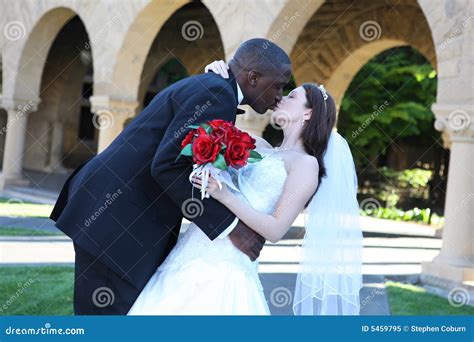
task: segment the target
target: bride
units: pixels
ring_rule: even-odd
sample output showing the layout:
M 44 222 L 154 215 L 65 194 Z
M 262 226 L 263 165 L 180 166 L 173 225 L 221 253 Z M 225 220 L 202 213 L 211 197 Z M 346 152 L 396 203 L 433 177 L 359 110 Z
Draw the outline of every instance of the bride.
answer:
M 358 222 L 357 181 L 351 153 L 345 140 L 335 131 L 336 111 L 334 100 L 323 87 L 313 84 L 303 84 L 284 97 L 272 114 L 272 120 L 282 127 L 284 138 L 280 147 L 274 148 L 263 139 L 255 137 L 257 151 L 264 156 L 262 161 L 248 165 L 230 173 L 240 191 L 232 191 L 224 185 L 220 188 L 215 180 L 211 179 L 206 189 L 209 194 L 226 206 L 243 222 L 268 240 L 276 243 L 285 235 L 300 212 L 306 208 L 309 215 L 306 224 L 299 272 L 297 276 L 293 301 L 293 312 L 298 315 L 359 315 L 359 293 L 362 283 L 361 270 L 362 236 Z M 233 245 L 229 238 L 210 240 L 196 225 L 192 223 L 163 263 L 151 278 L 129 311 L 127 315 L 270 315 L 269 310 L 258 275 L 258 262 L 253 262 Z M 226 77 L 226 65 L 222 61 L 213 63 L 206 68 Z M 200 188 L 200 179 L 194 179 L 195 187 Z

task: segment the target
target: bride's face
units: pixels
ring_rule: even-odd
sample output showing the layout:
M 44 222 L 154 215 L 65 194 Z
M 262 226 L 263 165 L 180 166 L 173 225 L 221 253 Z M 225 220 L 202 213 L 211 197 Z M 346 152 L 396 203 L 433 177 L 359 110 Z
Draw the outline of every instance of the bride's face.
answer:
M 272 113 L 272 120 L 281 126 L 287 126 L 293 123 L 297 123 L 301 124 L 302 119 L 308 120 L 311 112 L 311 109 L 306 106 L 307 101 L 306 96 L 306 91 L 301 86 L 294 89 L 286 96 L 284 96 Z

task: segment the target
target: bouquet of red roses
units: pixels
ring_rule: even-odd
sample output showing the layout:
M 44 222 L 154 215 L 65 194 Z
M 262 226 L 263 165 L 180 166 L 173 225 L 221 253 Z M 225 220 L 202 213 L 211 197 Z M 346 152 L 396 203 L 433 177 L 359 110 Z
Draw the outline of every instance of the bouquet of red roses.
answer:
M 181 144 L 181 150 L 180 155 L 192 157 L 194 164 L 194 169 L 190 176 L 190 180 L 195 176 L 202 178 L 202 185 L 201 192 L 202 198 L 209 197 L 205 192 L 209 176 L 213 177 L 218 181 L 219 185 L 224 182 L 236 191 L 229 174 L 225 171 L 230 167 L 237 169 L 242 167 L 249 163 L 259 162 L 263 158 L 259 153 L 255 151 L 255 140 L 249 134 L 238 129 L 233 123 L 222 120 L 212 120 L 197 126 L 190 126 L 191 130 L 184 139 Z

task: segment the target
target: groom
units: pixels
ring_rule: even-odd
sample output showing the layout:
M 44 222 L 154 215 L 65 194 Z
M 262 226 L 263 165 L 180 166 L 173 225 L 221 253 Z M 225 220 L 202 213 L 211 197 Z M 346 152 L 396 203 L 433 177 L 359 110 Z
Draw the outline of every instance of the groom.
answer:
M 230 63 L 230 79 L 225 79 L 213 73 L 201 74 L 181 80 L 158 93 L 152 101 L 121 133 L 106 149 L 73 172 L 64 185 L 51 216 L 58 228 L 72 238 L 76 252 L 75 265 L 74 310 L 77 315 L 126 314 L 151 276 L 166 257 L 176 243 L 183 216 L 193 221 L 211 240 L 228 236 L 234 245 L 253 260 L 257 258 L 265 240 L 249 228 L 225 207 L 211 198 L 191 203 L 192 186 L 188 179 L 193 163 L 187 158 L 177 159 L 181 142 L 189 131 L 187 127 L 215 119 L 220 119 L 235 122 L 238 104 L 248 104 L 259 113 L 264 113 L 281 101 L 283 87 L 289 80 L 291 73 L 291 64 L 288 55 L 280 48 L 266 39 L 250 39 L 239 47 Z

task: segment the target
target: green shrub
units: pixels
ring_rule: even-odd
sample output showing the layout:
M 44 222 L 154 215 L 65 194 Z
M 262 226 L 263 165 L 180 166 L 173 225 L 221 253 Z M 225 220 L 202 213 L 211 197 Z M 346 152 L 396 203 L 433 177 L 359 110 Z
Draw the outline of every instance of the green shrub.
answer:
M 442 226 L 444 223 L 444 217 L 440 216 L 435 213 L 431 214 L 431 222 L 430 220 L 431 208 L 420 209 L 416 207 L 410 210 L 406 210 L 406 211 L 396 208 L 377 207 L 379 208 L 371 208 L 365 210 L 361 209 L 361 216 L 369 216 L 378 218 L 387 219 L 398 221 L 415 222 L 426 224 L 430 224 L 436 226 Z

